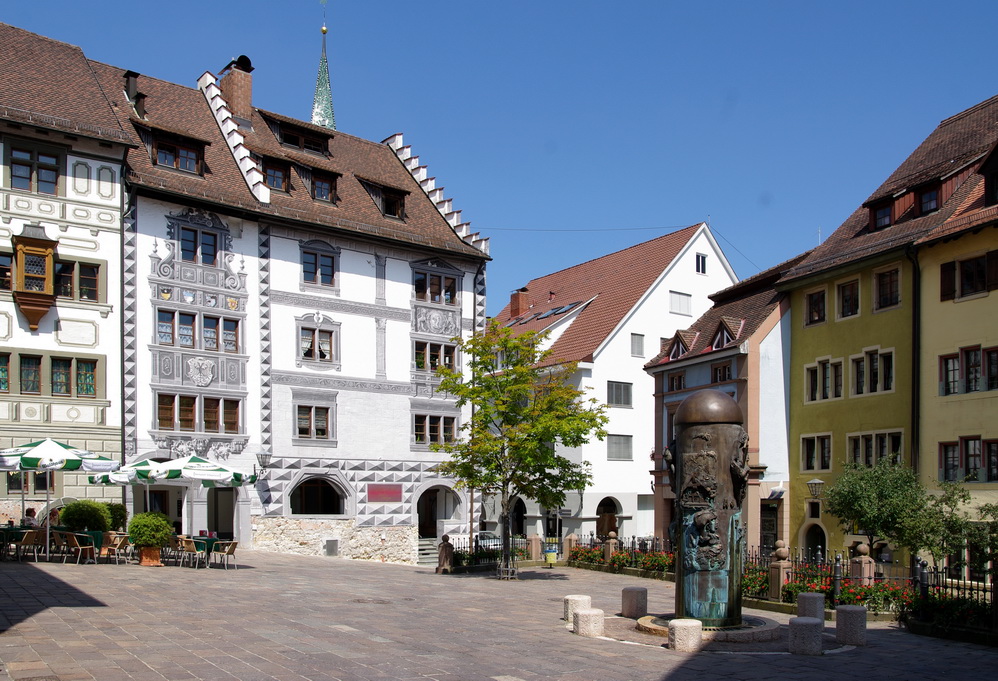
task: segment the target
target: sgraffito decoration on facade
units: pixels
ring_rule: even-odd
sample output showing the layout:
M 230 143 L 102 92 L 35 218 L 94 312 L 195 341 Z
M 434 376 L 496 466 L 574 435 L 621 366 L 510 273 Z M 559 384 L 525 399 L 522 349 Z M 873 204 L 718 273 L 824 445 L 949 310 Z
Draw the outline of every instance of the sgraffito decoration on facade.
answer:
M 665 452 L 677 505 L 675 526 L 671 530 L 677 551 L 676 616 L 698 619 L 707 627 L 728 627 L 741 625 L 741 575 L 745 536 L 742 510 L 749 470 L 747 459 L 747 437 L 740 408 L 730 396 L 718 390 L 701 390 L 689 397 L 680 405 L 675 417 L 677 436 L 673 451 Z

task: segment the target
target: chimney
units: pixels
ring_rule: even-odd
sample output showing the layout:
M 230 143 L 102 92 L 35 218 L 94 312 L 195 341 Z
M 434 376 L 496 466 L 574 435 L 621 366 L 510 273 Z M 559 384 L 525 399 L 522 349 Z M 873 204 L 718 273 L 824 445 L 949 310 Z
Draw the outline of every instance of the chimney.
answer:
M 528 307 L 527 287 L 523 287 L 512 292 L 510 302 L 510 317 L 513 318 L 517 317 L 527 311 Z
M 124 88 L 127 98 L 130 103 L 134 103 L 137 92 L 137 79 L 140 74 L 134 71 L 128 70 L 123 75 L 125 83 Z
M 252 110 L 252 78 L 251 73 L 253 69 L 250 59 L 244 55 L 232 61 L 221 70 L 222 76 L 219 85 L 223 96 L 233 116 L 248 124 L 251 118 Z

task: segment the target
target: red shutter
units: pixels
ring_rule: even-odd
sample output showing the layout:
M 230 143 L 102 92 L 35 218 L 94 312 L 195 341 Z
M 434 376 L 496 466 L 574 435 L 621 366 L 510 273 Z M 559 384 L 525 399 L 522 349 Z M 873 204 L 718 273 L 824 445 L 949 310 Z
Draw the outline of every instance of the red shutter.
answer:
M 998 289 L 998 251 L 991 251 L 987 253 L 986 260 L 986 268 L 987 288 L 989 291 Z
M 940 267 L 940 292 L 942 301 L 951 300 L 955 299 L 956 285 L 956 261 L 942 263 Z

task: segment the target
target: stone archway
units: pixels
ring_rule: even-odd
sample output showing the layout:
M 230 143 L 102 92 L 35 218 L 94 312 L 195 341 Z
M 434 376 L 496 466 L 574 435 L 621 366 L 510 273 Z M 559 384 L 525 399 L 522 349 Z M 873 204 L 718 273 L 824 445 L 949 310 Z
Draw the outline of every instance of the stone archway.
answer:
M 514 502 L 510 514 L 510 527 L 512 536 L 526 536 L 526 505 L 522 499 L 518 498 Z
M 611 497 L 604 497 L 597 506 L 596 533 L 597 537 L 606 537 L 611 532 L 619 533 L 617 517 L 620 512 L 620 507 L 617 501 Z
M 813 524 L 807 528 L 804 537 L 804 546 L 805 556 L 809 559 L 815 559 L 819 554 L 823 557 L 827 556 L 828 547 L 827 542 L 827 536 L 823 528 L 817 524 Z
M 456 520 L 459 516 L 460 497 L 449 488 L 443 485 L 435 485 L 423 491 L 419 496 L 416 503 L 417 527 L 420 539 L 433 538 L 438 538 L 447 531 L 444 528 L 448 521 Z

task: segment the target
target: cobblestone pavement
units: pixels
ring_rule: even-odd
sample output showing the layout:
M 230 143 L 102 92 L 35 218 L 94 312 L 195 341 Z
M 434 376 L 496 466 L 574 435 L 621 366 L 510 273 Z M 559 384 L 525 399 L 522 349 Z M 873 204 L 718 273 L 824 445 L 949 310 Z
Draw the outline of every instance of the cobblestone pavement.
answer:
M 840 648 L 832 640 L 821 657 L 799 657 L 768 648 L 710 648 L 699 654 L 676 653 L 661 647 L 661 641 L 646 635 L 631 636 L 621 620 L 613 620 L 607 631 L 630 640 L 586 639 L 569 633 L 561 619 L 565 595 L 586 594 L 609 615 L 619 612 L 622 587 L 637 585 L 649 588 L 649 609 L 660 614 L 673 610 L 673 587 L 663 582 L 568 568 L 526 568 L 518 582 L 500 582 L 487 575 L 439 576 L 425 568 L 246 551 L 239 552 L 240 570 L 47 563 L 0 562 L 0 679 L 67 680 L 278 680 L 595 681 L 710 679 L 853 679 L 859 675 L 889 676 L 894 681 L 952 678 L 994 678 L 998 649 L 913 636 L 889 623 L 871 624 L 866 648 Z M 786 616 L 746 610 L 786 623 Z

